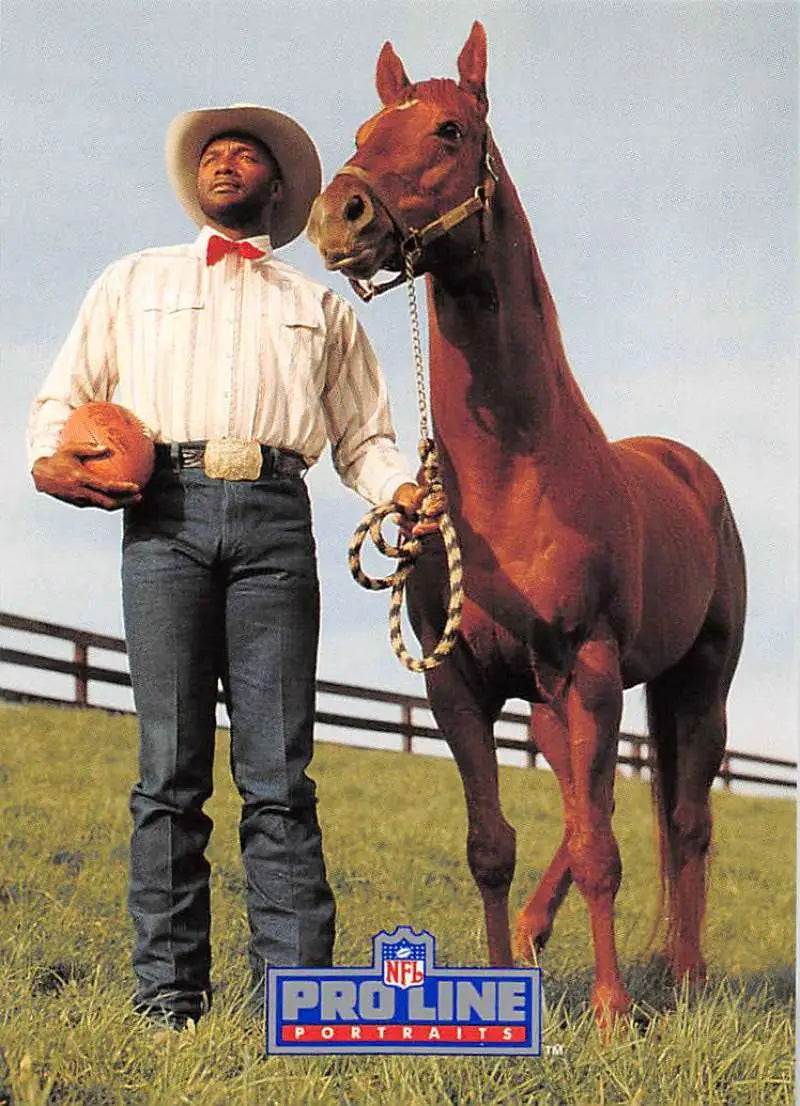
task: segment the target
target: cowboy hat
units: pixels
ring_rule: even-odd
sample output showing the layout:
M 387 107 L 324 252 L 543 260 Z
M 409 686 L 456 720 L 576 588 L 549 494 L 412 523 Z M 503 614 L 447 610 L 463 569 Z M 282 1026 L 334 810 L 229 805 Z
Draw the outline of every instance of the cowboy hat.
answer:
M 270 233 L 273 247 L 280 247 L 297 237 L 305 227 L 313 200 L 321 189 L 321 164 L 315 145 L 305 130 L 287 115 L 258 105 L 236 104 L 228 107 L 190 110 L 179 115 L 169 125 L 166 138 L 166 162 L 169 179 L 182 205 L 194 222 L 202 226 L 206 220 L 197 200 L 197 173 L 202 151 L 211 139 L 220 134 L 236 132 L 252 135 L 266 145 L 278 164 L 283 180 L 282 198 L 274 211 Z

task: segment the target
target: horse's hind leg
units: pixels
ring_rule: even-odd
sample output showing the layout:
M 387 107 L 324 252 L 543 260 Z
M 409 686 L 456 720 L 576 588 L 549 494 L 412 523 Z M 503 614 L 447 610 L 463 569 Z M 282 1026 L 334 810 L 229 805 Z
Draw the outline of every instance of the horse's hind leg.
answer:
M 706 902 L 708 858 L 712 829 L 710 790 L 723 756 L 726 740 L 726 699 L 741 648 L 746 601 L 745 569 L 741 543 L 728 506 L 720 521 L 716 587 L 698 637 L 684 659 L 647 686 L 649 729 L 656 762 L 653 783 L 658 808 L 663 882 L 668 900 L 667 952 L 676 982 L 685 975 L 698 984 L 705 979 L 705 965 L 700 947 Z
M 537 886 L 517 916 L 513 946 L 518 957 L 529 962 L 533 960 L 532 953 L 541 953 L 550 938 L 556 913 L 573 883 L 566 831 L 555 853 Z
M 717 586 L 699 636 L 685 658 L 647 686 L 649 727 L 656 763 L 653 785 L 658 808 L 663 881 L 668 899 L 667 952 L 676 981 L 686 975 L 697 984 L 705 979 L 705 965 L 700 947 L 706 902 L 708 857 L 712 828 L 710 789 L 720 765 L 726 742 L 726 698 L 741 649 L 746 591 L 741 547 L 732 519 L 729 515 L 718 563 Z
M 660 849 L 667 902 L 666 954 L 676 981 L 687 975 L 693 984 L 704 982 L 706 968 L 700 947 L 706 902 L 708 855 L 712 831 L 710 789 L 724 754 L 726 731 L 724 692 L 714 671 L 713 649 L 700 641 L 676 668 L 658 678 L 647 689 L 650 728 L 656 761 L 654 785 L 659 812 Z
M 532 960 L 531 951 L 538 952 L 543 949 L 550 937 L 555 916 L 572 883 L 566 831 L 557 849 L 533 893 L 517 916 L 514 940 L 514 950 L 521 959 Z M 531 734 L 539 750 L 543 753 L 559 782 L 563 801 L 567 802 L 571 780 L 568 733 L 565 725 L 550 707 L 534 704 L 531 717 Z

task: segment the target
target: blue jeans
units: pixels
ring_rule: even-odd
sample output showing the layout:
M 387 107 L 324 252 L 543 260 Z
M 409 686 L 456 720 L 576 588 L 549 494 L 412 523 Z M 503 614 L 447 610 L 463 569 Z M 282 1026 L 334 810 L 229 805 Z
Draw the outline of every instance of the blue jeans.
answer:
M 208 478 L 201 469 L 159 468 L 139 505 L 126 510 L 122 562 L 123 603 L 131 676 L 140 730 L 140 779 L 131 792 L 132 822 L 129 906 L 136 932 L 133 962 L 138 984 L 136 1003 L 198 1018 L 210 1001 L 210 939 L 209 866 L 204 854 L 213 824 L 202 808 L 211 791 L 218 678 L 222 679 L 231 726 L 231 769 L 242 800 L 240 835 L 251 937 L 249 956 L 254 979 L 263 975 L 265 963 L 282 966 L 331 964 L 334 930 L 334 901 L 325 873 L 313 782 L 306 773 L 312 752 L 319 600 L 315 550 L 307 488 L 299 476 L 230 482 Z

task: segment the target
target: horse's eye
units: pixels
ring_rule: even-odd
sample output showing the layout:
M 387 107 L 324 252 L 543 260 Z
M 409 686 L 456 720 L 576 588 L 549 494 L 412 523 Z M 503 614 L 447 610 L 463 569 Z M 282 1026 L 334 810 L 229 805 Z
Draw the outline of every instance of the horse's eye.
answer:
M 463 133 L 461 128 L 455 121 L 448 121 L 441 124 L 436 131 L 438 137 L 448 142 L 457 143 L 463 138 Z

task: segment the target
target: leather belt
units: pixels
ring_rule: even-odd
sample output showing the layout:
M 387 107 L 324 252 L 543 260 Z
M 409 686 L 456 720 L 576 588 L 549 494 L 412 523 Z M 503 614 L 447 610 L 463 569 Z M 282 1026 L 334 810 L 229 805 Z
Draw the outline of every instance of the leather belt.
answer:
M 184 469 L 206 468 L 206 454 L 208 443 L 204 441 L 192 441 L 188 442 L 155 443 L 156 468 L 171 468 L 176 471 Z M 260 477 L 285 478 L 299 478 L 304 476 L 308 467 L 303 457 L 298 453 L 258 443 L 262 459 Z

